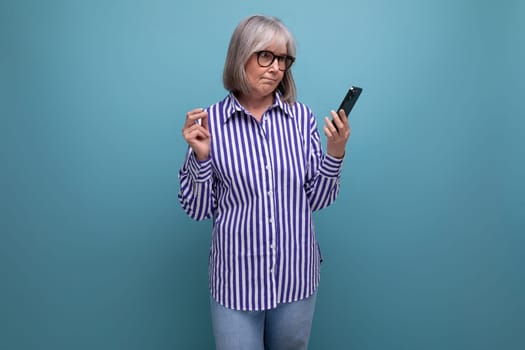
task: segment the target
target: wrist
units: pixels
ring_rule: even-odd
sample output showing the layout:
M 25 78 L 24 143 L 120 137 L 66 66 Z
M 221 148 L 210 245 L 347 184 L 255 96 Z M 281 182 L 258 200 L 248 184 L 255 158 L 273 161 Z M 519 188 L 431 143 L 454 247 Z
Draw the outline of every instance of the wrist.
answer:
M 329 153 L 327 154 L 334 158 L 339 159 L 343 159 L 345 155 L 345 152 L 341 152 L 343 153 Z

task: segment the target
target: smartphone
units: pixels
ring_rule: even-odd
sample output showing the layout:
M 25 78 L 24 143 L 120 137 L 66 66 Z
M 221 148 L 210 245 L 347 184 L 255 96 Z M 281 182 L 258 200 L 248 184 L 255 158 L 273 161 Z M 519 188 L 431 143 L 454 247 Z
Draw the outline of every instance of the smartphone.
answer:
M 339 107 L 336 111 L 337 113 L 342 109 L 344 110 L 347 117 L 349 116 L 351 111 L 359 97 L 362 91 L 362 88 L 354 86 L 352 86 L 348 91 L 346 94 Z M 335 127 L 335 122 L 334 125 Z

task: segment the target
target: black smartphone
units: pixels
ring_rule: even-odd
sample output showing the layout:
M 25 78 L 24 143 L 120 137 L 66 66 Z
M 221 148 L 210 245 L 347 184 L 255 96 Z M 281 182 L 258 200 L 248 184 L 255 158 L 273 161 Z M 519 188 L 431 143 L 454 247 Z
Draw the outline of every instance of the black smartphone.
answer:
M 342 109 L 344 110 L 347 117 L 349 117 L 351 111 L 359 97 L 362 91 L 362 88 L 354 86 L 352 86 L 348 91 L 346 94 L 339 107 L 336 111 L 337 113 Z M 334 125 L 335 127 L 335 122 Z

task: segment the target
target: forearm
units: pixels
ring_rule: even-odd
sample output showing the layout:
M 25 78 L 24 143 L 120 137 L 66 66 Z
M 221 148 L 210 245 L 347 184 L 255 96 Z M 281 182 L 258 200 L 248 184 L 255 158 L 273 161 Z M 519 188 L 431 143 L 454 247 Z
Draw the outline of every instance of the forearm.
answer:
M 190 151 L 187 156 L 185 161 L 179 173 L 179 179 L 180 187 L 178 195 L 179 200 L 184 211 L 194 220 L 202 220 L 211 217 L 213 209 L 213 198 L 211 160 L 200 161 L 196 160 L 194 154 Z
M 307 192 L 312 210 L 319 210 L 332 204 L 336 199 L 339 193 L 340 185 L 340 177 L 343 163 L 343 159 L 340 159 L 327 155 L 322 158 L 318 169 L 314 170 L 314 175 L 311 180 L 307 184 Z

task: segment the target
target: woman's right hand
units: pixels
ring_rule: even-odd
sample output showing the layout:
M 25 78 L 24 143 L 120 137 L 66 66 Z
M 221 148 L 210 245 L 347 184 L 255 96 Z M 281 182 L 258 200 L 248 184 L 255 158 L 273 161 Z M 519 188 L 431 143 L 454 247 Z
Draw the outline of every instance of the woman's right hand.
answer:
M 211 137 L 208 128 L 208 113 L 202 107 L 188 112 L 186 118 L 184 126 L 182 130 L 183 136 L 186 141 L 193 150 L 197 159 L 202 161 L 208 159 L 210 152 Z

